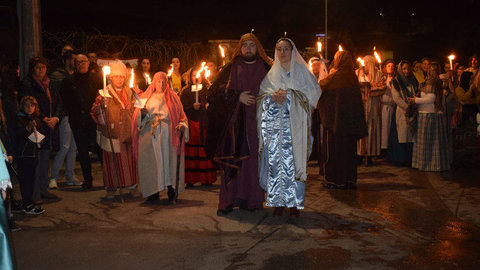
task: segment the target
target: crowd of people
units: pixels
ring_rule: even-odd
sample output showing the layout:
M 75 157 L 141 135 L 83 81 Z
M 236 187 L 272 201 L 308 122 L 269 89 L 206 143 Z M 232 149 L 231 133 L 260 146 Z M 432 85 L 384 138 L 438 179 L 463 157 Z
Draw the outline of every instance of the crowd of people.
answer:
M 197 183 L 208 187 L 217 181 L 217 171 L 221 174 L 218 216 L 228 215 L 236 207 L 250 211 L 261 209 L 264 204 L 275 209 L 273 215 L 280 217 L 286 207 L 296 217 L 304 207 L 308 160 L 317 158 L 325 189 L 356 189 L 358 164 L 374 165 L 382 158 L 396 166 L 406 166 L 425 171 L 442 171 L 478 163 L 479 141 L 476 133 L 480 99 L 479 57 L 475 54 L 465 66 L 457 62 L 452 65 L 427 58 L 413 62 L 403 60 L 397 63 L 390 59 L 378 64 L 370 54 L 354 62 L 350 51 L 338 51 L 331 63 L 321 57 L 311 57 L 308 65 L 290 38 L 280 38 L 275 45 L 275 59 L 269 58 L 255 34 L 245 34 L 240 40 L 229 63 L 219 68 L 213 60 L 206 62 L 210 76 L 206 76 L 203 67 L 182 68 L 179 56 L 171 60 L 171 73 L 152 72 L 150 58 L 140 58 L 136 68 L 119 60 L 109 63 L 110 71 L 103 86 L 103 72 L 94 53 L 83 54 L 66 45 L 62 51 L 62 66 L 50 67 L 46 59 L 40 56 L 30 59 L 28 74 L 20 81 L 16 67 L 1 64 L 1 78 L 0 135 L 9 175 L 18 179 L 22 203 L 20 208 L 25 214 L 38 215 L 45 211 L 42 207 L 43 200 L 58 199 L 49 189 L 58 188 L 61 169 L 65 163 L 65 184 L 89 190 L 93 187 L 92 164 L 94 155 L 102 165 L 106 200 L 112 200 L 117 195 L 145 198 L 147 203 L 158 201 L 163 190 L 167 190 L 168 201 L 174 203 L 185 188 L 194 188 Z M 11 183 L 2 177 L 0 184 L 1 191 L 9 191 Z M 76 159 L 80 164 L 83 181 L 74 173 Z M 11 204 L 15 202 L 11 193 L 5 197 Z M 10 229 L 19 228 L 9 219 Z

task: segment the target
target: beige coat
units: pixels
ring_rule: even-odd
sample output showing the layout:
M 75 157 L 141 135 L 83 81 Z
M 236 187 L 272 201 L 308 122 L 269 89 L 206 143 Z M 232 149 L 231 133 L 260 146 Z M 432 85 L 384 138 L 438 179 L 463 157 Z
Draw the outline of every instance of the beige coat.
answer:
M 398 138 L 399 143 L 408 143 L 413 142 L 413 137 L 412 133 L 407 124 L 406 112 L 408 105 L 402 98 L 398 90 L 394 87 L 392 87 L 392 97 L 397 106 L 396 113 L 396 123 Z

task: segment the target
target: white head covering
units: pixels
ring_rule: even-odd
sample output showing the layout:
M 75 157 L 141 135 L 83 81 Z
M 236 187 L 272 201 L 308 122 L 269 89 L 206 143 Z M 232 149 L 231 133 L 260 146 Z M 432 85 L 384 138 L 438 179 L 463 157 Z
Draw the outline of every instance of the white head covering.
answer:
M 290 89 L 302 92 L 306 97 L 311 107 L 316 107 L 319 97 L 320 99 L 321 92 L 320 87 L 316 79 L 310 71 L 307 64 L 299 53 L 292 40 L 283 37 L 281 40 L 287 40 L 293 46 L 290 66 L 290 72 L 285 72 L 281 65 L 276 51 L 275 54 L 275 60 L 273 65 L 268 73 L 260 85 L 260 91 L 259 95 L 267 94 L 271 94 L 275 92 L 280 88 L 284 90 Z
M 120 76 L 127 77 L 128 70 L 127 70 L 126 66 L 122 61 L 118 60 L 115 61 L 111 63 L 110 64 L 111 71 L 110 76 Z

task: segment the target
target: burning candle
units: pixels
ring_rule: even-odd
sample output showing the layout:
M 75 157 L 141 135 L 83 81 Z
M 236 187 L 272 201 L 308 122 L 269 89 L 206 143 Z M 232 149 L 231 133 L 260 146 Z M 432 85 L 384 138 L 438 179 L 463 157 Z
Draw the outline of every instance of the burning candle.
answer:
M 449 61 L 452 74 L 453 74 L 453 64 L 452 60 L 456 59 L 455 58 L 455 55 L 451 54 L 452 55 L 448 56 Z
M 338 51 L 343 51 L 343 49 L 341 45 L 338 46 Z
M 312 63 L 312 62 L 310 59 L 308 63 L 309 67 L 309 69 L 312 73 L 313 72 Z
M 380 57 L 378 53 L 375 51 L 374 50 L 374 55 L 376 59 L 379 64 L 380 65 L 381 65 L 381 61 L 382 62 Z
M 363 68 L 365 66 L 364 61 L 362 58 L 358 57 L 357 60 L 361 65 Z
M 131 73 L 130 81 L 129 86 L 131 88 L 135 87 L 134 86 L 134 71 L 132 68 Z
M 149 86 L 151 84 L 151 80 L 150 76 L 146 73 L 144 74 L 147 80 L 147 85 Z
M 102 68 L 103 74 L 103 88 L 105 92 L 107 88 L 107 74 L 108 76 L 111 72 L 110 67 L 107 65 Z
M 218 47 L 219 47 L 222 58 L 222 64 L 224 67 L 225 63 L 225 51 L 223 47 L 219 44 Z

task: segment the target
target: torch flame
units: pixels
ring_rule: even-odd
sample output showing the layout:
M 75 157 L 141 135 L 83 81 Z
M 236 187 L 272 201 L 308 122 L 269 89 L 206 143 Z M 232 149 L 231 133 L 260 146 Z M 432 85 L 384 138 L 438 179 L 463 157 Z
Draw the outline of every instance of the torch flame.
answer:
M 110 66 L 107 65 L 103 67 L 102 70 L 105 75 L 109 75 L 111 72 Z
M 146 79 L 147 77 L 147 82 L 149 86 L 151 84 L 151 80 L 150 76 L 146 73 L 145 74 Z
M 312 62 L 310 59 L 308 63 L 309 67 L 309 69 L 312 73 L 313 72 L 312 63 Z
M 452 55 L 448 56 L 449 61 L 450 60 L 454 60 L 455 59 L 455 55 L 451 54 Z
M 168 72 L 167 76 L 170 77 L 172 76 L 173 70 L 174 69 L 173 64 L 170 64 L 171 68 L 171 69 L 168 70 Z
M 320 52 L 322 51 L 322 44 L 319 40 L 317 43 L 317 51 Z
M 196 76 L 197 79 L 200 78 L 201 72 L 204 71 L 206 62 L 202 62 L 201 64 L 201 68 L 197 71 Z
M 382 62 L 380 57 L 376 51 L 374 51 L 374 55 L 379 64 L 381 64 L 381 62 Z
M 222 58 L 225 58 L 225 52 L 223 47 L 219 44 L 218 46 L 220 50 Z
M 134 71 L 132 68 L 131 73 L 130 81 L 129 86 L 131 88 L 135 87 L 134 86 Z
M 373 49 L 373 51 L 376 51 L 376 46 L 374 46 Z
M 339 45 L 338 50 L 339 51 L 343 51 L 343 49 L 341 45 Z

